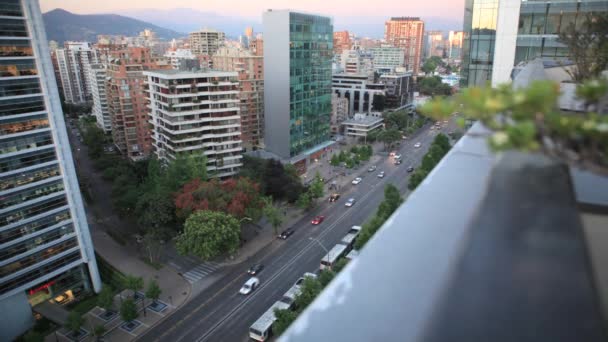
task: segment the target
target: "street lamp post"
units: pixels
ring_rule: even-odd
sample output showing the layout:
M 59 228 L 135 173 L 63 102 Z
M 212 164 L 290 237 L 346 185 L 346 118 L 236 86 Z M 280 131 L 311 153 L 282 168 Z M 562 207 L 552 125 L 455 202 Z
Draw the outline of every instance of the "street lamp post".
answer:
M 309 237 L 309 240 L 314 241 L 326 252 L 327 258 L 328 263 L 330 271 L 332 268 L 330 262 L 329 256 L 329 252 L 325 246 L 321 243 L 321 241 L 315 238 L 311 237 Z

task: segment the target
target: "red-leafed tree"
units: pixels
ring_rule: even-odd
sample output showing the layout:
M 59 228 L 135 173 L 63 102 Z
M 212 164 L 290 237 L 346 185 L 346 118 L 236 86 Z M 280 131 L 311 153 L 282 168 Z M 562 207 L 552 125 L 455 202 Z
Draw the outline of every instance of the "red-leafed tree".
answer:
M 215 179 L 208 181 L 201 181 L 197 179 L 185 184 L 181 190 L 177 193 L 175 200 L 175 205 L 177 209 L 177 216 L 184 219 L 194 212 L 201 210 L 220 211 L 234 216 L 238 218 L 249 218 L 254 222 L 260 219 L 264 205 L 259 185 L 247 178 L 241 177 L 241 178 L 222 181 Z

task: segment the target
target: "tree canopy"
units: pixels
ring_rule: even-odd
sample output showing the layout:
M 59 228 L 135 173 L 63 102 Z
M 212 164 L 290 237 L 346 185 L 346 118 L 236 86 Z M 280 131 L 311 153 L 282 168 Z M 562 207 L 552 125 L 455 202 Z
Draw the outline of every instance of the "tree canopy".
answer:
M 176 238 L 176 248 L 180 254 L 190 254 L 195 255 L 205 260 L 208 260 L 224 253 L 233 253 L 238 249 L 240 238 L 240 223 L 234 216 L 218 211 L 201 210 L 195 212 L 189 216 L 185 223 L 183 233 Z
M 421 79 L 418 84 L 420 93 L 432 96 L 451 95 L 453 90 L 451 86 L 442 82 L 441 77 L 437 76 L 426 77 Z

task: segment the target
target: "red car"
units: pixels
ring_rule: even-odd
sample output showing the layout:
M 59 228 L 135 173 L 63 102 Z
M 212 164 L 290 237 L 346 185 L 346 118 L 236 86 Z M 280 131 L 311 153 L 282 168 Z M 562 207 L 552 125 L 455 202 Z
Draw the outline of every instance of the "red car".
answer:
M 310 222 L 314 225 L 318 225 L 323 222 L 323 221 L 325 217 L 323 216 L 317 216 Z

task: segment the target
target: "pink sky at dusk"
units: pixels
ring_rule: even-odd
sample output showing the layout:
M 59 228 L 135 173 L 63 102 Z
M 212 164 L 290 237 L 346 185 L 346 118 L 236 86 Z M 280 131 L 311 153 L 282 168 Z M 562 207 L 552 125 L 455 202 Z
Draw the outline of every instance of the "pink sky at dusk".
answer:
M 261 18 L 262 12 L 269 8 L 282 9 L 287 8 L 318 13 L 333 16 L 424 16 L 440 17 L 463 20 L 464 0 L 396 0 L 307 0 L 303 1 L 265 0 L 177 0 L 170 1 L 162 0 L 103 0 L 99 1 L 83 0 L 40 0 L 41 7 L 44 12 L 57 8 L 62 8 L 68 11 L 80 14 L 105 13 L 110 13 L 127 10 L 142 9 L 157 9 L 190 8 L 206 12 L 212 12 L 223 15 L 233 15 L 252 18 Z

